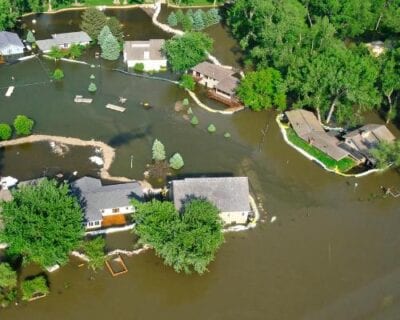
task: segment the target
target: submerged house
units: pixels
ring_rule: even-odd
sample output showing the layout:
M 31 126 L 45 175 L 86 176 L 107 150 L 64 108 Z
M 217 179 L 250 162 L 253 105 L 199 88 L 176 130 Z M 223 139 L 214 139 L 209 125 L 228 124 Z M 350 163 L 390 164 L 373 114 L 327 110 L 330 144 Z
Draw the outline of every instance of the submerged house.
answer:
M 23 56 L 24 50 L 25 47 L 20 38 L 16 33 L 5 31 L 1 31 L 0 34 L 0 60 L 2 59 L 7 60 L 20 57 Z
M 339 139 L 334 136 L 328 134 L 324 129 L 318 120 L 312 112 L 301 109 L 292 110 L 285 113 L 291 126 L 298 136 L 305 141 L 326 154 L 337 161 L 352 155 L 350 153 L 339 146 L 340 142 Z
M 381 142 L 393 142 L 395 139 L 395 137 L 389 130 L 385 125 L 373 124 L 368 124 L 359 128 L 348 133 L 344 137 L 345 141 L 341 146 L 344 148 L 349 148 L 357 153 L 362 155 L 363 161 L 374 165 L 376 161 L 371 155 L 370 150 L 374 148 Z
M 165 42 L 165 39 L 151 39 L 147 41 L 125 41 L 123 51 L 124 62 L 126 63 L 128 68 L 132 68 L 138 64 L 143 64 L 145 71 L 158 71 L 167 67 L 167 60 L 166 56 L 162 53 L 162 48 Z
M 199 64 L 192 68 L 192 75 L 197 82 L 206 87 L 210 89 L 209 92 L 210 97 L 229 105 L 236 104 L 240 104 L 236 97 L 236 89 L 240 82 L 238 78 L 234 77 L 235 71 L 231 69 L 224 68 L 206 61 Z
M 206 199 L 213 203 L 219 210 L 221 218 L 225 224 L 247 224 L 251 211 L 249 200 L 249 185 L 247 177 L 216 177 L 212 178 L 186 178 L 182 180 L 173 180 L 170 184 L 170 194 L 176 209 L 180 211 L 186 202 L 196 198 Z
M 138 182 L 123 183 L 111 185 L 102 185 L 101 180 L 89 177 L 84 177 L 77 180 L 71 184 L 72 193 L 78 198 L 84 212 L 85 220 L 85 226 L 87 230 L 116 225 L 122 225 L 126 224 L 127 218 L 130 214 L 134 213 L 135 209 L 131 203 L 132 199 L 136 199 L 142 201 L 144 197 L 143 190 Z
M 45 53 L 50 52 L 53 47 L 56 47 L 62 49 L 68 49 L 72 44 L 83 45 L 88 45 L 92 39 L 90 37 L 86 32 L 82 31 L 76 32 L 62 33 L 56 34 L 52 34 L 52 38 L 48 39 L 40 40 L 36 40 L 36 44 L 41 51 Z

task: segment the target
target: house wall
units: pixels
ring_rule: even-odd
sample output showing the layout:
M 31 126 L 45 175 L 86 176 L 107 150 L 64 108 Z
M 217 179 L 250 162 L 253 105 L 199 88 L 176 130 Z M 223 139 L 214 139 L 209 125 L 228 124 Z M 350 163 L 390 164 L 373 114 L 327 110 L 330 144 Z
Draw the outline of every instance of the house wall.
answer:
M 99 228 L 101 227 L 101 220 L 96 220 L 98 221 L 91 221 L 86 223 L 85 228 L 88 230 Z
M 13 55 L 19 55 L 23 54 L 24 50 L 23 48 L 16 46 L 12 45 L 8 45 L 8 46 L 0 50 L 0 54 L 4 56 Z
M 137 64 L 142 63 L 144 66 L 144 70 L 147 71 L 157 71 L 163 68 L 166 68 L 167 66 L 167 61 L 166 59 L 160 60 L 127 60 L 124 52 L 124 60 L 127 64 L 128 68 L 132 68 Z
M 208 88 L 215 88 L 218 84 L 220 82 L 212 78 L 206 76 L 202 74 L 200 74 L 195 71 L 192 72 L 193 76 L 194 76 L 199 79 L 198 82 L 199 83 L 202 85 L 207 87 Z
M 215 93 L 223 97 L 228 99 L 232 99 L 232 97 L 230 95 L 219 90 L 214 91 L 217 92 Z
M 249 212 L 243 212 L 239 211 L 241 212 L 222 212 L 221 211 L 220 216 L 225 224 L 246 224 L 248 220 Z
M 130 214 L 134 212 L 135 210 L 133 206 L 126 206 L 126 207 L 108 208 L 102 209 L 102 216 L 109 216 L 123 214 Z M 114 210 L 115 209 L 117 210 Z
M 76 43 L 67 43 L 59 45 L 60 50 L 61 49 L 65 49 L 70 48 L 72 44 L 77 44 L 85 46 L 90 44 L 88 43 L 90 42 L 78 42 Z

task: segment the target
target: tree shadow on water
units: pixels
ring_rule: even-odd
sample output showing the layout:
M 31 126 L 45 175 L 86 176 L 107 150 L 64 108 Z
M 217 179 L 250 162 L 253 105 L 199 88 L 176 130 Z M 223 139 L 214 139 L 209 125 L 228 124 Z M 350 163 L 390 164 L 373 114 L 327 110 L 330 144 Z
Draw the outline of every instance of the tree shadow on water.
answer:
M 143 138 L 151 133 L 151 126 L 147 126 L 145 127 L 140 128 L 127 132 L 123 132 L 118 134 L 111 138 L 108 142 L 109 145 L 113 147 L 118 147 L 128 143 L 133 140 Z

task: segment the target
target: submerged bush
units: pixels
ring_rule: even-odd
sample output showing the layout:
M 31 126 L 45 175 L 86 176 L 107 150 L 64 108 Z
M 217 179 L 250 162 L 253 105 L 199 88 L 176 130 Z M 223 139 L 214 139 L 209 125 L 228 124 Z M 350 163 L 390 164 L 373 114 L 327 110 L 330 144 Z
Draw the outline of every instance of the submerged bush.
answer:
M 1 123 L 0 126 L 0 140 L 6 140 L 10 139 L 10 138 L 12 134 L 12 130 L 11 126 L 5 123 Z
M 101 237 L 97 237 L 89 241 L 85 241 L 83 248 L 85 252 L 89 259 L 88 263 L 88 267 L 95 271 L 103 267 L 106 257 L 104 252 L 105 244 L 105 240 Z
M 182 157 L 179 153 L 175 153 L 170 159 L 169 161 L 170 167 L 176 170 L 177 170 L 181 169 L 184 165 L 184 162 Z
M 144 70 L 144 64 L 142 63 L 136 63 L 134 66 L 134 71 L 139 72 L 143 72 Z
M 228 132 L 227 131 L 224 135 L 225 138 L 231 138 L 231 134 Z
M 208 132 L 212 133 L 216 132 L 216 128 L 214 124 L 210 124 L 207 129 L 208 131 Z
M 38 276 L 30 280 L 24 280 L 21 285 L 22 297 L 23 300 L 27 301 L 35 297 L 35 295 L 47 295 L 49 292 L 49 290 L 46 279 L 44 276 Z
M 91 80 L 94 80 L 95 79 L 95 75 L 93 74 L 91 74 L 90 77 Z
M 194 125 L 198 125 L 199 123 L 199 121 L 197 117 L 195 116 L 193 116 L 191 120 L 191 124 Z
M 188 106 L 189 104 L 189 100 L 186 98 L 184 98 L 182 102 L 183 106 Z
M 60 80 L 64 78 L 64 74 L 62 70 L 58 68 L 56 69 L 55 70 L 53 74 L 53 79 L 58 81 L 59 80 Z
M 196 84 L 192 76 L 187 74 L 183 74 L 179 82 L 179 85 L 184 88 L 192 91 L 196 88 L 195 87 Z
M 164 145 L 157 139 L 155 139 L 155 140 L 152 147 L 152 156 L 153 160 L 158 161 L 162 161 L 166 159 L 166 154 Z
M 91 92 L 95 92 L 97 91 L 97 87 L 95 83 L 91 82 L 88 87 L 88 91 Z
M 31 134 L 34 123 L 34 121 L 26 116 L 24 115 L 18 115 L 15 119 L 13 123 L 17 135 L 29 135 Z

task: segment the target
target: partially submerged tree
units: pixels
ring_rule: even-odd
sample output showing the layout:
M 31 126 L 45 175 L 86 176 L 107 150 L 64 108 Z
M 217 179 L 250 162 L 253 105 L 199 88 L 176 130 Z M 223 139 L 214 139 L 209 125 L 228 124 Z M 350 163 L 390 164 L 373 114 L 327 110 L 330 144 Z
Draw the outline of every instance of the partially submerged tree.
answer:
M 46 278 L 43 276 L 37 276 L 32 279 L 28 279 L 23 281 L 21 285 L 22 299 L 26 301 L 28 301 L 37 296 L 46 295 L 49 293 L 49 287 L 48 287 Z
M 82 21 L 80 26 L 82 30 L 86 32 L 91 38 L 93 41 L 97 40 L 99 34 L 103 27 L 106 25 L 107 21 L 105 14 L 94 7 L 89 7 L 91 8 L 86 9 L 82 15 Z
M 36 40 L 32 31 L 30 30 L 29 29 L 26 37 L 26 41 L 31 44 L 35 42 Z
M 91 82 L 88 87 L 88 91 L 93 93 L 97 91 L 97 87 L 95 83 L 93 82 Z
M 371 150 L 371 155 L 375 158 L 377 162 L 377 166 L 380 168 L 384 168 L 390 165 L 392 165 L 397 168 L 400 168 L 400 140 L 396 140 L 395 142 L 383 142 L 379 143 L 377 147 Z
M 118 59 L 120 55 L 120 45 L 116 38 L 111 34 L 108 34 L 105 38 L 102 45 L 101 46 L 102 51 L 101 56 L 104 59 L 113 61 Z
M 184 88 L 192 91 L 196 88 L 195 87 L 196 83 L 191 75 L 185 74 L 183 74 L 179 82 L 179 85 Z
M 166 159 L 166 154 L 164 145 L 157 139 L 155 139 L 155 140 L 152 147 L 152 156 L 153 160 L 158 161 L 162 161 Z
M 21 255 L 25 261 L 36 263 L 43 267 L 47 267 L 56 264 L 64 265 L 68 260 L 69 254 L 72 250 L 77 248 L 83 235 L 83 228 L 82 224 L 83 216 L 82 210 L 77 199 L 70 194 L 68 186 L 64 184 L 58 185 L 55 181 L 49 180 L 44 180 L 35 185 L 24 186 L 13 192 L 13 201 L 2 203 L 2 216 L 4 227 L 0 234 L 0 241 L 4 242 L 9 244 L 8 251 L 11 255 Z
M 107 37 L 112 34 L 109 27 L 106 24 L 101 30 L 98 36 L 97 41 L 98 39 L 98 43 L 101 47 L 104 43 L 106 38 Z
M 121 24 L 117 18 L 115 17 L 111 17 L 107 20 L 106 24 L 109 28 L 114 37 L 122 44 L 124 36 Z
M 0 265 L 0 307 L 5 307 L 11 303 L 16 297 L 17 291 L 16 293 L 17 281 L 17 274 L 8 263 L 2 262 Z
M 64 78 L 64 74 L 62 70 L 58 68 L 56 69 L 55 70 L 52 76 L 54 80 L 59 81 L 57 80 L 62 80 Z
M 178 24 L 178 19 L 175 13 L 174 12 L 173 10 L 169 15 L 167 19 L 168 24 L 172 27 L 176 27 Z
M 169 160 L 170 167 L 174 169 L 174 170 L 178 170 L 182 168 L 184 166 L 184 162 L 182 157 L 179 153 L 175 153 Z
M 34 121 L 26 116 L 24 115 L 17 115 L 17 116 L 14 120 L 13 124 L 15 129 L 16 134 L 21 136 L 25 135 L 29 135 L 31 134 L 34 123 Z
M 79 58 L 82 54 L 83 50 L 83 46 L 82 46 L 78 44 L 72 44 L 68 50 L 68 52 L 69 56 L 73 59 Z
M 7 140 L 11 138 L 12 133 L 12 129 L 10 125 L 5 123 L 0 123 L 0 140 Z
M 95 238 L 84 242 L 83 248 L 86 255 L 89 259 L 88 263 L 88 267 L 95 271 L 102 268 L 104 265 L 106 259 L 105 252 L 105 240 L 101 237 L 97 237 Z
M 11 1 L 7 0 L 0 0 L 0 31 L 7 29 L 10 29 L 14 28 L 16 22 L 18 17 L 19 16 L 18 11 L 15 6 Z

